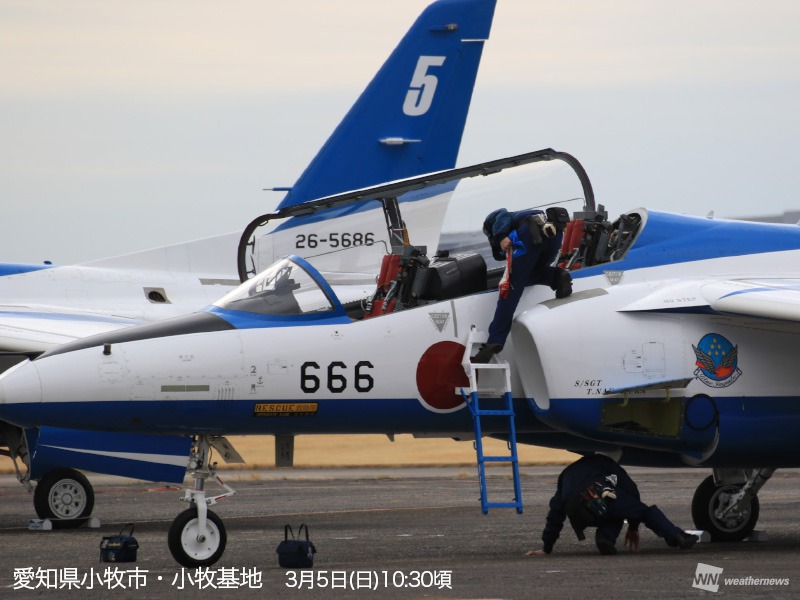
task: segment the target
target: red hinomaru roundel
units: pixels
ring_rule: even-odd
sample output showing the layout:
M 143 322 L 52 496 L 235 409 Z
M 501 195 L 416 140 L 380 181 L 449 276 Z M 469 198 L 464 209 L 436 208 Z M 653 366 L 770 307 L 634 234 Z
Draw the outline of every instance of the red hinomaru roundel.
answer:
M 416 382 L 423 404 L 428 408 L 436 412 L 448 412 L 462 407 L 464 403 L 463 398 L 455 392 L 456 388 L 460 387 L 469 388 L 469 380 L 461 364 L 465 348 L 462 344 L 450 341 L 441 341 L 428 348 L 421 357 L 417 367 Z

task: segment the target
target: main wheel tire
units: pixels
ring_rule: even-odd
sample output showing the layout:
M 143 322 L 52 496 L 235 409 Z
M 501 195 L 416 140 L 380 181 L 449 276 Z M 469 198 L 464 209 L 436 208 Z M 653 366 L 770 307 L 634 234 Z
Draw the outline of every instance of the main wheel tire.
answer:
M 58 519 L 63 525 L 72 520 L 76 520 L 75 527 L 79 526 L 84 522 L 80 520 L 90 516 L 94 505 L 94 494 L 92 486 L 84 475 L 73 469 L 59 468 L 49 472 L 39 480 L 34 492 L 34 508 L 40 519 Z
M 180 565 L 188 568 L 205 567 L 216 563 L 222 555 L 225 549 L 227 540 L 226 531 L 221 519 L 211 511 L 207 511 L 207 524 L 208 536 L 203 540 L 198 540 L 198 528 L 199 524 L 196 505 L 179 514 L 172 523 L 168 533 L 168 544 L 171 554 Z
M 716 518 L 714 513 L 724 501 L 728 495 L 737 493 L 741 489 L 742 485 L 732 484 L 716 485 L 713 476 L 709 476 L 698 487 L 692 500 L 692 516 L 696 527 L 709 532 L 712 541 L 719 542 L 742 541 L 752 533 L 758 520 L 760 510 L 758 496 L 753 497 L 749 505 L 744 507 L 738 513 L 729 515 L 723 522 Z

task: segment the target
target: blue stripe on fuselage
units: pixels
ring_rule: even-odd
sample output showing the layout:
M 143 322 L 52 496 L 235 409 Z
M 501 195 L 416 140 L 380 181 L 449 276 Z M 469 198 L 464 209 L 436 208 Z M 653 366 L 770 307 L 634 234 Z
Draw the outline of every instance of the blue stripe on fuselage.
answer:
M 263 315 L 249 312 L 228 310 L 214 306 L 204 309 L 208 312 L 220 317 L 237 329 L 291 327 L 309 325 L 321 325 L 348 324 L 352 322 L 350 318 L 338 311 L 332 311 L 290 315 Z
M 7 263 L 0 263 L 0 277 L 6 276 L 23 274 L 36 271 L 53 268 L 53 265 L 49 264 L 39 264 L 35 265 L 31 264 Z
M 800 286 L 793 286 L 767 287 L 745 289 L 729 293 L 719 299 L 723 299 L 735 296 L 758 293 L 778 292 L 788 290 L 795 291 L 800 290 Z
M 648 210 L 646 223 L 634 244 L 623 259 L 572 271 L 572 276 L 576 279 L 599 275 L 608 270 L 624 271 L 719 258 L 741 256 L 800 249 L 800 227 L 793 225 L 781 225 L 739 221 L 716 220 Z
M 416 398 L 386 399 L 331 398 L 317 399 L 310 393 L 308 398 L 279 400 L 149 400 L 5 404 L 0 406 L 4 420 L 25 426 L 45 425 L 72 429 L 167 434 L 196 434 L 203 433 L 236 435 L 294 433 L 298 434 L 335 433 L 383 434 L 388 433 L 461 433 L 473 431 L 472 415 L 466 406 L 455 412 L 442 414 L 429 411 Z M 310 416 L 256 416 L 256 404 L 296 404 L 300 403 L 318 404 Z M 527 407 L 527 400 L 517 400 L 517 431 L 540 431 L 544 427 Z M 485 434 L 508 432 L 508 417 L 485 417 L 482 423 Z M 501 401 L 497 399 L 497 406 L 487 398 L 481 408 L 501 408 Z M 259 414 L 269 414 L 260 409 Z

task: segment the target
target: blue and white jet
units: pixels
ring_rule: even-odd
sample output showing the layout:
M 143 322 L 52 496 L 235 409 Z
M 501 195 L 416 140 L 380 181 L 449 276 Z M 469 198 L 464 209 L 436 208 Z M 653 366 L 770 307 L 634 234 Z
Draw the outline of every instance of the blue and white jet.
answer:
M 516 170 L 565 163 L 575 175 L 584 205 L 567 231 L 560 261 L 573 272 L 574 293 L 560 300 L 542 285 L 525 289 L 508 342 L 497 359 L 508 366 L 516 433 L 502 417 L 483 417 L 483 434 L 580 452 L 611 451 L 630 464 L 711 468 L 714 474 L 699 486 L 692 505 L 696 524 L 717 539 L 741 540 L 754 528 L 759 510 L 757 492 L 777 467 L 798 467 L 798 402 L 792 347 L 800 315 L 797 273 L 800 233 L 798 227 L 712 220 L 634 209 L 609 222 L 603 207 L 595 207 L 591 185 L 579 163 L 567 154 L 547 150 L 326 198 L 263 217 L 259 223 L 291 214 L 346 206 L 369 196 L 382 204 L 392 243 L 377 285 L 367 297 L 340 299 L 353 291 L 345 281 L 332 286 L 313 265 L 314 258 L 285 257 L 200 313 L 182 319 L 77 341 L 20 364 L 0 378 L 0 417 L 23 428 L 39 424 L 124 435 L 158 433 L 169 438 L 192 437 L 189 471 L 196 485 L 184 495 L 191 506 L 176 518 L 168 534 L 170 551 L 185 566 L 212 565 L 223 553 L 227 538 L 222 520 L 207 507 L 233 490 L 208 498 L 203 483 L 215 475 L 210 450 L 216 445 L 224 459 L 236 453 L 219 441 L 226 434 L 381 433 L 468 437 L 474 422 L 464 389 L 472 389 L 472 346 L 491 321 L 497 299 L 498 269 L 489 269 L 472 254 L 428 259 L 423 248 L 411 246 L 396 200 L 403 194 L 459 181 L 451 209 L 458 211 L 459 193 L 486 210 L 513 196 L 505 186 L 468 187 Z M 527 190 L 521 198 L 528 203 L 566 201 L 575 195 Z M 241 253 L 250 252 L 244 235 Z
M 482 51 L 492 20 L 496 0 L 440 0 L 430 5 L 419 17 L 281 203 L 283 209 L 312 198 L 455 166 Z M 190 314 L 222 296 L 239 285 L 236 255 L 241 231 L 201 240 L 73 266 L 0 264 L 0 371 L 23 359 L 75 340 Z M 0 419 L 0 451 L 14 459 L 22 483 L 38 480 L 33 501 L 39 517 L 78 521 L 90 515 L 94 504 L 91 486 L 78 469 L 160 481 L 183 481 L 189 440 L 142 435 L 125 437 L 32 424 L 23 429 Z M 383 213 L 353 206 L 347 220 L 335 212 L 291 219 L 279 229 L 258 232 L 259 259 L 267 264 L 289 252 L 301 256 L 323 250 L 348 247 L 349 279 L 373 282 L 379 264 L 359 261 L 359 247 L 383 243 Z M 437 196 L 424 212 L 429 244 L 435 245 L 447 201 Z M 408 197 L 408 204 L 425 205 L 425 197 Z M 421 209 L 409 208 L 412 215 Z

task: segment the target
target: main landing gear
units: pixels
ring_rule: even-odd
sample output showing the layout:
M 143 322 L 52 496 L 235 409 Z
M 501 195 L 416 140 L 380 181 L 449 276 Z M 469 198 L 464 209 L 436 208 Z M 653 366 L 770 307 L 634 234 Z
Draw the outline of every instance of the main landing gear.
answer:
M 92 512 L 94 504 L 94 494 L 92 486 L 84 475 L 74 469 L 64 468 L 58 468 L 49 472 L 37 482 L 34 492 L 34 507 L 39 518 L 44 519 L 58 519 L 63 526 L 69 526 L 73 522 L 75 527 L 82 525 Z
M 759 516 L 759 502 L 757 494 L 774 472 L 774 467 L 751 470 L 727 469 L 715 469 L 713 475 L 705 479 L 698 487 L 692 500 L 692 516 L 696 527 L 709 532 L 712 541 L 742 541 L 753 532 Z
M 0 447 L 7 446 L 8 450 L 0 450 L 0 455 L 5 455 L 12 459 L 18 481 L 30 491 L 34 492 L 34 508 L 39 518 L 58 522 L 58 528 L 76 528 L 84 525 L 91 515 L 94 505 L 94 495 L 93 488 L 88 479 L 79 471 L 69 468 L 56 468 L 48 472 L 38 480 L 35 489 L 31 482 L 31 454 L 25 432 L 20 428 L 0 421 Z
M 210 464 L 211 448 L 211 439 L 208 435 L 197 436 L 190 456 L 189 473 L 195 480 L 194 488 L 186 490 L 182 500 L 190 503 L 190 508 L 179 514 L 173 522 L 168 533 L 168 545 L 171 553 L 177 562 L 187 568 L 210 566 L 218 561 L 225 550 L 227 538 L 225 528 L 221 519 L 207 508 L 220 499 L 235 494 L 234 490 L 222 482 L 216 475 L 216 463 Z M 206 497 L 205 482 L 207 478 L 214 478 L 226 491 L 218 496 Z

